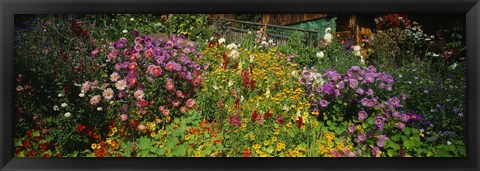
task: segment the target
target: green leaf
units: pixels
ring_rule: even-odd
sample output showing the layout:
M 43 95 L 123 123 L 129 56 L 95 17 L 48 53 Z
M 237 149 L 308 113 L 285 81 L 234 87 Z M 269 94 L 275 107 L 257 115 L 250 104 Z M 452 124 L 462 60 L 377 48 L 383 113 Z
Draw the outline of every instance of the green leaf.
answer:
M 138 144 L 138 148 L 141 150 L 146 150 L 152 147 L 152 144 L 150 139 L 145 137 L 143 137 L 139 139 Z
M 159 156 L 163 156 L 165 154 L 166 150 L 163 148 L 159 148 L 157 149 L 157 153 Z

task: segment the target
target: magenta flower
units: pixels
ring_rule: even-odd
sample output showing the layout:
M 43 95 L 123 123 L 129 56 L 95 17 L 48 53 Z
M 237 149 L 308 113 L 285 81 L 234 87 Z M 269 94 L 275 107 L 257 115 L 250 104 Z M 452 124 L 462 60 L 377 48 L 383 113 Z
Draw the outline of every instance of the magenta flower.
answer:
M 128 115 L 124 114 L 121 114 L 120 117 L 121 122 L 122 121 L 126 121 L 128 119 Z
M 358 88 L 356 91 L 356 93 L 362 95 L 364 92 L 365 91 L 361 88 Z
M 403 122 L 408 122 L 410 118 L 410 116 L 406 114 L 401 114 L 400 116 L 400 120 Z
M 193 99 L 188 99 L 186 103 L 186 106 L 190 108 L 194 106 L 195 102 Z
M 173 91 L 175 88 L 174 84 L 172 82 L 168 81 L 167 81 L 166 85 L 166 89 L 169 90 Z
M 401 122 L 397 122 L 396 124 L 397 128 L 402 129 L 402 131 L 405 127 L 405 124 Z
M 366 135 L 364 134 L 358 134 L 357 138 L 358 142 L 362 142 L 366 140 Z
M 376 145 L 379 147 L 383 147 L 384 145 L 384 141 L 382 140 L 377 140 Z
M 352 89 L 357 87 L 358 85 L 358 81 L 355 79 L 350 79 L 350 88 L 352 88 Z M 358 92 L 358 89 L 357 90 Z
M 162 113 L 166 116 L 169 116 L 170 114 L 170 110 L 168 109 L 164 109 Z

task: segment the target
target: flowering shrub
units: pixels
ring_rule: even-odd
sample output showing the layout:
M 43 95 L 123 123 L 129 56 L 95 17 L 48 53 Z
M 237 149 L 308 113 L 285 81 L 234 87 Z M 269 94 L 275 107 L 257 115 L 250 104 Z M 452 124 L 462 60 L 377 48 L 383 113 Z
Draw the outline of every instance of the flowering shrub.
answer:
M 344 74 L 340 74 L 333 70 L 327 70 L 325 74 L 318 73 L 313 70 L 304 70 L 299 78 L 300 84 L 307 86 L 307 95 L 316 97 L 311 102 L 311 107 L 313 111 L 319 114 L 319 119 L 326 121 L 326 125 L 338 134 L 346 134 L 344 138 L 350 141 L 356 142 L 355 147 L 364 151 L 375 151 L 371 154 L 376 157 L 385 145 L 385 141 L 390 141 L 389 136 L 399 134 L 412 122 L 417 122 L 422 120 L 422 116 L 414 113 L 402 110 L 403 105 L 402 101 L 407 99 L 405 95 L 392 96 L 391 94 L 394 78 L 386 73 L 378 72 L 375 67 L 371 66 L 364 70 L 357 66 L 351 66 L 353 67 Z M 369 146 L 374 143 L 376 146 Z

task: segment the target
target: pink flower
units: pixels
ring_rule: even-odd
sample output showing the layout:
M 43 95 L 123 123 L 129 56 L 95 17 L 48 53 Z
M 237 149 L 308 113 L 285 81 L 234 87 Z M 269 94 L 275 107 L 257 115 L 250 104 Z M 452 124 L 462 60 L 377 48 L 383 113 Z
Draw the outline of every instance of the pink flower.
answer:
M 128 118 L 129 117 L 125 114 L 121 114 L 120 117 L 121 121 L 126 121 Z
M 146 127 L 142 124 L 141 124 L 137 126 L 137 128 L 139 131 L 143 131 Z
M 100 95 L 97 95 L 93 96 L 90 100 L 90 104 L 95 105 L 96 105 L 100 102 L 101 98 L 101 96 Z
M 190 108 L 194 106 L 195 102 L 193 99 L 188 99 L 186 103 L 186 106 Z
M 25 89 L 21 86 L 19 86 L 15 89 L 18 91 L 21 91 Z
M 167 82 L 166 87 L 167 90 L 174 90 L 175 88 L 174 84 L 171 82 Z
M 164 106 L 159 106 L 158 110 L 159 108 L 159 111 L 163 112 L 165 108 Z
M 134 92 L 134 94 L 135 98 L 140 99 L 142 99 L 144 95 L 144 92 L 142 90 L 138 90 Z
M 103 93 L 103 97 L 109 100 L 112 98 L 114 93 L 112 89 L 110 88 L 106 89 Z
M 181 91 L 177 90 L 176 92 L 176 96 L 180 98 L 183 98 L 183 93 Z
M 170 114 L 170 110 L 169 109 L 165 109 L 164 111 L 163 109 L 163 113 L 165 116 L 169 116 Z
M 174 100 L 172 103 L 174 107 L 178 107 L 180 103 L 178 100 Z
M 186 113 L 187 112 L 187 108 L 185 107 L 181 107 L 180 110 L 181 113 Z
M 110 75 L 110 80 L 113 82 L 117 81 L 120 77 L 121 76 L 117 73 L 115 72 Z

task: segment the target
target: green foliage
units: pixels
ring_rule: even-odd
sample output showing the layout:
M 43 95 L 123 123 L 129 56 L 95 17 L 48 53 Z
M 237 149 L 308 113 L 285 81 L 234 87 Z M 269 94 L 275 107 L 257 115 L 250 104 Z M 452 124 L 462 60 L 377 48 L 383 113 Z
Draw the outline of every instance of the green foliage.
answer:
M 168 22 L 166 27 L 169 32 L 169 34 L 180 34 L 185 35 L 188 39 L 193 40 L 200 40 L 208 38 L 212 34 L 209 28 L 208 15 L 202 14 L 173 14 L 169 17 Z

